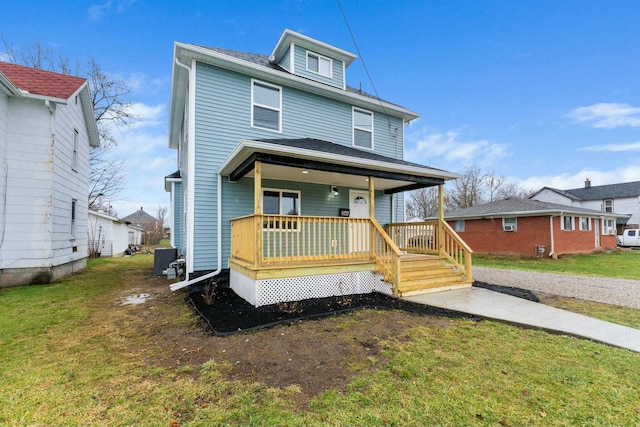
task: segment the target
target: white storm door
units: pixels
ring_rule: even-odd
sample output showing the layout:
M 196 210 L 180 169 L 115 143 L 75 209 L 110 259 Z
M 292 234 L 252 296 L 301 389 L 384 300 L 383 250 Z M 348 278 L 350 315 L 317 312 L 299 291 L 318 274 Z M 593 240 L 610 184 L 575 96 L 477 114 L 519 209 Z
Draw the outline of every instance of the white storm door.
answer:
M 354 223 L 350 224 L 349 235 L 349 243 L 350 253 L 359 252 L 369 252 L 369 239 L 370 227 L 369 222 L 363 222 L 361 223 Z M 356 190 L 349 190 L 349 200 L 350 218 L 369 218 L 369 195 L 368 191 Z

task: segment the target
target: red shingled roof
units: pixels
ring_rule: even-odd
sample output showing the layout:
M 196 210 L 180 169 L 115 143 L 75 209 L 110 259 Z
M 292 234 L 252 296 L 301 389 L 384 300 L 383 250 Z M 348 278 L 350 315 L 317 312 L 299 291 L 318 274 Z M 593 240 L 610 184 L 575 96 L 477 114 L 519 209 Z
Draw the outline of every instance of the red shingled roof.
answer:
M 82 78 L 41 70 L 4 62 L 0 62 L 0 70 L 14 86 L 30 93 L 54 98 L 67 99 L 81 87 L 87 81 Z

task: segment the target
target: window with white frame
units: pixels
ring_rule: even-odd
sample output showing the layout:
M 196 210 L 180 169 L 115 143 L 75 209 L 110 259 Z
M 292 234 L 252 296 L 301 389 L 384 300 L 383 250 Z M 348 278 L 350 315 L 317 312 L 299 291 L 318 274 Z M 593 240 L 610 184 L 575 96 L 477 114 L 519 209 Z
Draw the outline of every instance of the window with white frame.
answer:
M 504 217 L 506 218 L 502 218 L 502 229 L 503 231 L 512 232 L 517 231 L 517 218 L 515 217 Z
M 562 216 L 562 218 L 561 229 L 565 231 L 570 231 L 574 230 L 574 217 L 572 216 Z
M 71 238 L 75 238 L 76 232 L 76 213 L 77 201 L 76 199 L 72 199 L 71 204 L 71 227 L 70 231 L 71 235 Z
M 262 208 L 262 213 L 266 215 L 275 215 L 300 216 L 300 192 L 298 191 L 271 189 L 266 189 L 263 191 Z M 282 222 L 271 218 L 264 221 L 264 228 L 287 229 L 297 229 L 297 222 L 288 220 Z
M 332 60 L 330 59 L 311 52 L 307 52 L 307 70 L 321 75 L 330 78 L 332 77 Z
M 615 234 L 615 230 L 614 220 L 612 219 L 603 219 L 603 226 L 602 233 L 605 235 L 611 235 Z
M 353 145 L 359 147 L 373 149 L 373 113 L 369 111 L 353 108 Z
M 613 200 L 611 199 L 605 199 L 607 200 L 603 200 L 603 212 L 612 213 L 613 211 Z
M 73 133 L 72 150 L 72 169 L 77 171 L 78 167 L 78 147 L 79 133 L 75 128 Z
M 463 220 L 455 220 L 454 223 L 454 230 L 457 232 L 464 232 L 465 230 L 465 221 Z
M 587 217 L 580 217 L 580 230 L 583 231 L 590 231 L 591 229 L 591 219 Z
M 252 126 L 258 128 L 277 131 L 281 131 L 281 89 L 280 87 L 256 81 L 252 81 Z

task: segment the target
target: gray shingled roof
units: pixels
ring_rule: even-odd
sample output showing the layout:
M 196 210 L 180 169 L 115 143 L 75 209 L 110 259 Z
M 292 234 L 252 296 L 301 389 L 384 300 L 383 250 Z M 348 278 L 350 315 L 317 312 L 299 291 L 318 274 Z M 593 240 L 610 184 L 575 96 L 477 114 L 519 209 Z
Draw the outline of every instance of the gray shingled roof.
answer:
M 290 74 L 288 71 L 276 64 L 271 63 L 268 56 L 260 54 L 251 53 L 227 49 L 200 45 L 195 45 L 197 46 L 239 59 L 277 71 Z M 346 91 L 364 96 L 375 100 L 379 100 L 391 105 L 402 107 L 399 105 L 375 96 L 359 89 L 346 85 Z
M 445 172 L 444 170 L 436 168 L 389 157 L 343 145 L 338 144 L 322 140 L 310 138 L 302 138 L 300 139 L 258 139 L 257 141 L 311 150 L 327 153 L 341 155 L 369 160 L 391 163 L 419 168 L 427 168 L 433 170 Z
M 567 190 L 564 191 L 582 200 L 595 200 L 614 199 L 634 197 L 640 196 L 640 181 L 631 182 L 597 186 L 585 187 Z
M 590 216 L 602 216 L 621 217 L 626 215 L 604 213 L 596 210 L 580 208 L 559 204 L 544 202 L 535 200 L 515 198 L 509 198 L 454 211 L 445 213 L 445 219 L 457 219 L 487 217 L 495 217 L 508 215 L 517 216 L 524 216 L 547 215 L 563 213 Z

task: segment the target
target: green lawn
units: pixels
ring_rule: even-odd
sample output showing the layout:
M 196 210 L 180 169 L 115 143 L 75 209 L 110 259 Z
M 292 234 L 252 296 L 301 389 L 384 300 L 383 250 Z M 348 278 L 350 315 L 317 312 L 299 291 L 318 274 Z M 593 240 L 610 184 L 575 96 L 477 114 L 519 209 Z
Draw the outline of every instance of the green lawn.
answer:
M 569 255 L 562 256 L 557 259 L 546 258 L 530 258 L 477 254 L 473 255 L 473 266 L 526 270 L 542 272 L 598 276 L 640 280 L 640 250 L 613 250 L 611 251 L 591 254 Z
M 355 373 L 347 389 L 326 391 L 302 406 L 292 404 L 299 392 L 295 387 L 273 388 L 256 381 L 234 380 L 228 375 L 231 367 L 215 357 L 200 365 L 158 363 L 167 348 L 154 339 L 154 331 L 175 329 L 192 336 L 199 333 L 190 309 L 184 304 L 158 301 L 146 310 L 130 310 L 119 305 L 120 298 L 135 291 L 139 281 L 149 280 L 153 267 L 153 255 L 138 255 L 128 258 L 91 260 L 87 269 L 56 284 L 0 290 L 0 425 L 148 425 L 152 426 L 275 425 L 295 426 L 306 425 L 348 426 L 356 425 L 403 426 L 445 425 L 457 426 L 582 425 L 640 425 L 640 354 L 583 340 L 487 321 L 447 319 L 424 326 L 408 326 L 405 334 L 379 343 L 381 354 L 360 362 L 371 366 Z M 556 298 L 554 304 L 640 328 L 640 310 Z M 332 330 L 348 327 L 349 322 L 385 322 L 389 313 L 367 311 L 337 316 L 329 321 Z M 303 322 L 290 328 L 307 328 L 312 322 Z M 203 339 L 221 339 L 202 334 Z

